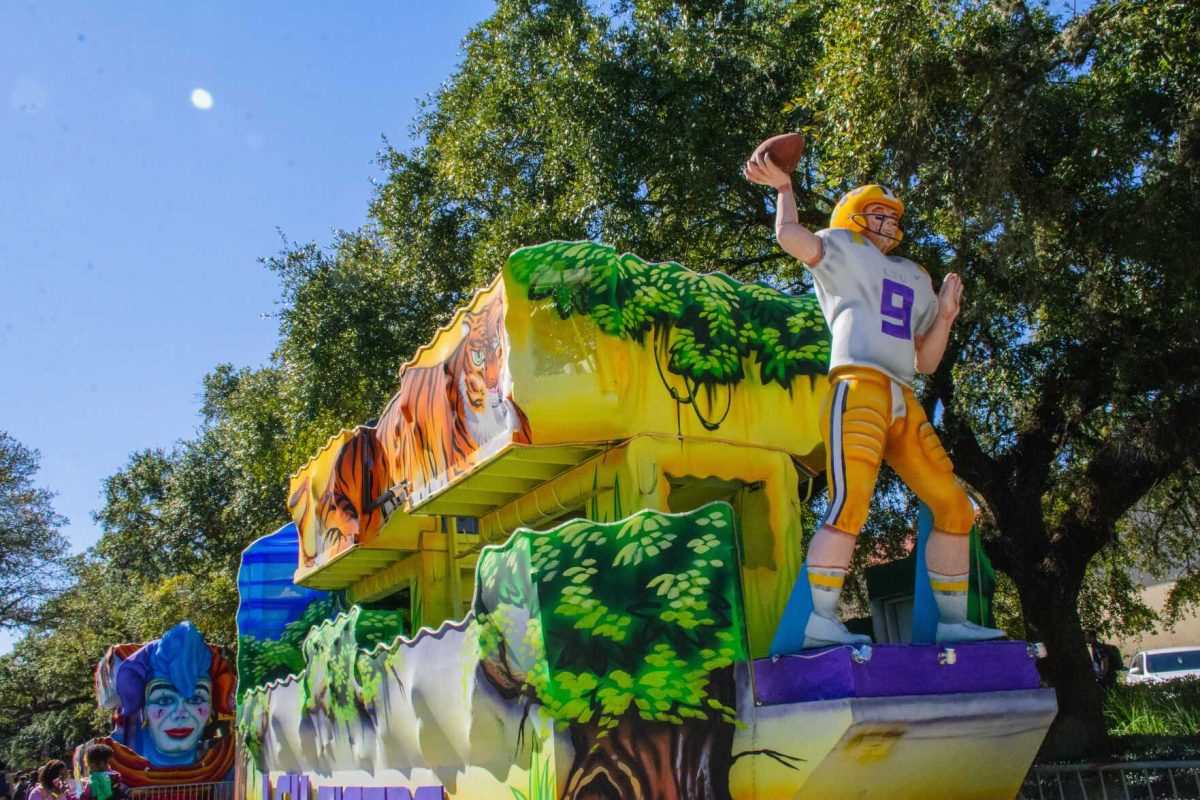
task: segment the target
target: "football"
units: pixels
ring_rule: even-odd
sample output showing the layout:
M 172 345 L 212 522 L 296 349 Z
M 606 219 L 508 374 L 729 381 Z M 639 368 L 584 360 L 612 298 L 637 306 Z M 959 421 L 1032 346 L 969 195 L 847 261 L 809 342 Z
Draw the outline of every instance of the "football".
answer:
M 788 133 L 772 137 L 762 142 L 755 150 L 751 158 L 756 159 L 765 153 L 769 155 L 774 164 L 787 173 L 794 172 L 802 156 L 805 140 L 801 133 Z

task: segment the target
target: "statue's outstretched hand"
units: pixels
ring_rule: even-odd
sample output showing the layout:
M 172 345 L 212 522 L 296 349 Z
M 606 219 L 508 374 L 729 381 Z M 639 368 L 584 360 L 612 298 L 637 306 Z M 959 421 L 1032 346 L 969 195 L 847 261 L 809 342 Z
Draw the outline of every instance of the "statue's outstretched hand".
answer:
M 791 177 L 777 166 L 768 154 L 763 154 L 760 158 L 747 161 L 743 171 L 744 176 L 753 183 L 774 187 L 778 189 L 782 189 L 791 185 Z
M 963 293 L 963 284 L 960 277 L 954 273 L 948 273 L 945 278 L 938 295 L 939 305 L 939 315 L 944 319 L 951 322 L 959 315 L 961 308 L 961 300 Z

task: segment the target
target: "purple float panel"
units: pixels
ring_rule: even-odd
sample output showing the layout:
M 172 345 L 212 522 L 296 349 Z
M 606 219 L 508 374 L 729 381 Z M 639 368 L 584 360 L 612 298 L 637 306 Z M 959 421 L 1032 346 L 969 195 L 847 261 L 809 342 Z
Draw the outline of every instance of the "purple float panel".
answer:
M 408 788 L 404 787 L 386 787 L 386 800 L 413 800 L 412 795 Z
M 445 791 L 444 787 L 438 786 L 427 786 L 417 788 L 414 795 L 414 800 L 445 800 Z
M 342 800 L 362 800 L 363 787 L 357 786 L 353 787 L 348 786 L 343 788 L 342 793 Z
M 387 789 L 384 787 L 362 787 L 362 800 L 387 800 Z
M 754 661 L 755 697 L 760 705 L 768 705 L 861 697 L 882 697 L 970 693 L 1037 689 L 1040 684 L 1034 654 L 1025 642 L 1000 641 L 941 645 L 870 645 L 870 658 L 862 659 L 863 652 L 850 647 L 840 647 Z
M 318 800 L 342 800 L 342 787 L 334 785 L 324 785 L 318 787 Z
M 311 800 L 311 779 L 306 775 L 289 774 L 280 776 L 277 780 L 274 793 L 275 800 Z M 328 800 L 335 800 L 333 797 Z

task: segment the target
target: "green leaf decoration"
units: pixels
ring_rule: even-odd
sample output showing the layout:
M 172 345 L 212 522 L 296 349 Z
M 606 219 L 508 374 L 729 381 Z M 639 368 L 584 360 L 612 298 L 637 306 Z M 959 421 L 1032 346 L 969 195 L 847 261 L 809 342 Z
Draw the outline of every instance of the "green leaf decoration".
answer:
M 239 695 L 244 695 L 253 689 L 301 672 L 305 667 L 305 657 L 302 648 L 309 633 L 339 613 L 338 604 L 331 597 L 311 601 L 300 618 L 288 624 L 279 640 L 263 639 L 243 635 L 238 637 L 238 677 Z M 353 629 L 353 635 L 358 648 L 368 651 L 380 644 L 389 644 L 406 631 L 407 623 L 404 612 L 399 610 L 359 609 Z
M 613 248 L 589 242 L 552 242 L 515 251 L 505 267 L 513 280 L 526 288 L 530 301 L 547 301 L 564 320 L 573 315 L 589 317 L 605 334 L 641 341 L 653 331 L 656 352 L 661 348 L 667 355 L 666 369 L 698 386 L 735 385 L 743 379 L 748 364 L 757 364 L 760 381 L 788 388 L 796 377 L 822 375 L 827 372 L 831 337 L 814 295 L 791 297 L 764 283 L 743 284 L 722 273 L 696 273 L 675 262 L 649 263 L 632 254 L 618 254 Z
M 725 503 L 715 503 L 679 516 L 646 510 L 609 524 L 576 519 L 549 531 L 519 531 L 503 546 L 486 548 L 480 556 L 474 609 L 481 658 L 504 659 L 511 674 L 519 674 L 550 716 L 560 724 L 593 723 L 605 735 L 628 712 L 649 720 L 676 722 L 689 718 L 733 723 L 734 711 L 709 693 L 711 673 L 746 657 L 745 636 L 737 577 L 732 509 Z

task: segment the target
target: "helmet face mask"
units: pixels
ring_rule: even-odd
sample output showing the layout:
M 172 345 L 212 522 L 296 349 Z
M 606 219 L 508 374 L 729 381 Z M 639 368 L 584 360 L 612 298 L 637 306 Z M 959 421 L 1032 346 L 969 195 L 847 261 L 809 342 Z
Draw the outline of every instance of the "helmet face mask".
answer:
M 845 229 L 870 236 L 883 253 L 889 252 L 904 238 L 899 226 L 899 220 L 905 209 L 904 203 L 889 188 L 876 184 L 869 184 L 857 188 L 843 196 L 836 205 L 831 216 L 830 227 Z M 896 220 L 897 225 L 894 235 L 883 232 L 889 218 Z M 890 210 L 891 214 L 874 211 L 867 213 L 866 208 L 873 205 L 878 205 Z
M 852 221 L 859 225 L 862 231 L 882 237 L 895 243 L 893 247 L 901 241 L 903 234 L 899 227 L 899 215 L 892 213 L 883 213 L 879 211 L 869 212 L 865 211 L 851 215 Z M 894 235 L 886 231 L 885 227 L 889 220 L 895 222 L 895 231 Z M 881 204 L 868 204 L 868 206 L 873 205 Z

